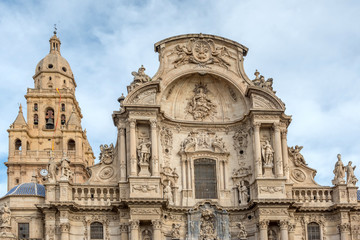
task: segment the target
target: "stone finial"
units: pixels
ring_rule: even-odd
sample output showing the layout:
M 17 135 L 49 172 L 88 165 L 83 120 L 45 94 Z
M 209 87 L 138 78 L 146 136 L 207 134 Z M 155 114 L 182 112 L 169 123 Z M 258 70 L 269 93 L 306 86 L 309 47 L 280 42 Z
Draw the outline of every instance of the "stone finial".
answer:
M 260 72 L 256 69 L 255 73 L 253 74 L 257 77 L 254 79 L 259 79 Z

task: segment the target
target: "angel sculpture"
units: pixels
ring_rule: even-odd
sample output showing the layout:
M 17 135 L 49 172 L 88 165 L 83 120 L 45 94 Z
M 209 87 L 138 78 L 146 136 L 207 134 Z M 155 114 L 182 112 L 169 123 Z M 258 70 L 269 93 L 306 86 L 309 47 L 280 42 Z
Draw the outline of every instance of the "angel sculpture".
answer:
M 264 145 L 262 147 L 262 157 L 264 162 L 264 166 L 271 167 L 273 166 L 274 155 L 274 151 L 268 140 L 266 140 Z
M 303 147 L 304 146 L 299 146 L 297 145 L 294 147 L 289 148 L 289 152 L 292 157 L 293 157 L 295 165 L 297 166 L 302 165 L 307 165 L 305 161 L 304 157 L 300 152 Z

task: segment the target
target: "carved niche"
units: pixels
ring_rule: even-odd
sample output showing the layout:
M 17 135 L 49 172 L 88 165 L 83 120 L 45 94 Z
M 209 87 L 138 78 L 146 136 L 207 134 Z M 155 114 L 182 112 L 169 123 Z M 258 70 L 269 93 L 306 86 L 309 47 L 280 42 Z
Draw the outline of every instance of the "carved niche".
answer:
M 177 55 L 177 58 L 173 62 L 175 68 L 185 64 L 196 64 L 200 67 L 206 67 L 211 68 L 207 65 L 213 64 L 227 69 L 230 67 L 230 63 L 225 58 L 232 58 L 227 48 L 222 46 L 216 46 L 213 40 L 205 38 L 200 34 L 199 38 L 193 38 L 189 39 L 185 45 L 176 45 L 172 53 Z
M 189 99 L 185 110 L 186 112 L 191 114 L 192 115 L 194 120 L 199 120 L 203 121 L 209 117 L 212 121 L 215 113 L 217 113 L 216 109 L 217 105 L 212 102 L 208 95 L 209 91 L 206 84 L 203 84 L 201 81 L 199 84 L 195 84 L 195 87 L 193 91 L 194 93 L 193 97 Z

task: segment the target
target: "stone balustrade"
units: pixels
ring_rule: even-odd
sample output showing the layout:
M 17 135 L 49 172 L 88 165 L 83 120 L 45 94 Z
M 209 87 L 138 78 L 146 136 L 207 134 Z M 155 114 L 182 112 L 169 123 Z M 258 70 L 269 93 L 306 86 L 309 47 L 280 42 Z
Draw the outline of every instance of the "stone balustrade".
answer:
M 72 200 L 81 205 L 98 205 L 103 206 L 110 205 L 111 202 L 115 201 L 119 201 L 119 191 L 117 186 L 86 186 L 80 185 L 82 186 L 73 186 L 72 188 L 73 198 Z
M 293 188 L 292 193 L 293 198 L 296 202 L 305 203 L 307 202 L 312 203 L 314 202 L 319 203 L 332 203 L 333 201 L 333 195 L 332 188 L 330 187 L 321 187 L 319 188 Z
M 50 157 L 50 151 L 48 150 L 44 151 L 32 150 L 27 150 L 26 152 L 19 150 L 15 150 L 14 152 L 14 156 L 16 157 L 20 156 L 38 160 L 41 159 L 47 159 L 47 161 Z M 63 151 L 59 150 L 55 150 L 54 152 L 53 150 L 53 157 L 56 159 L 62 158 L 63 156 Z M 74 158 L 75 158 L 76 151 L 74 150 L 71 150 L 67 151 L 67 156 L 70 160 Z

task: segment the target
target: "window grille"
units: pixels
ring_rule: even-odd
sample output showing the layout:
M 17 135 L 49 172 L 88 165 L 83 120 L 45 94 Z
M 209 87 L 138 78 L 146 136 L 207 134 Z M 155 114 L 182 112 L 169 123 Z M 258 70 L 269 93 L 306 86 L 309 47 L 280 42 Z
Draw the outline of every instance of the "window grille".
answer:
M 318 224 L 316 223 L 310 223 L 310 225 L 309 223 L 307 227 L 308 233 L 308 240 L 320 240 L 320 228 Z
M 95 222 L 90 225 L 90 239 L 103 239 L 103 224 L 102 224 L 98 222 Z
M 216 162 L 215 160 L 207 159 L 199 159 L 194 161 L 195 183 L 195 198 L 198 199 L 216 199 L 217 197 L 217 191 L 216 168 Z
M 29 239 L 29 223 L 19 223 L 18 226 L 18 238 L 21 239 Z

